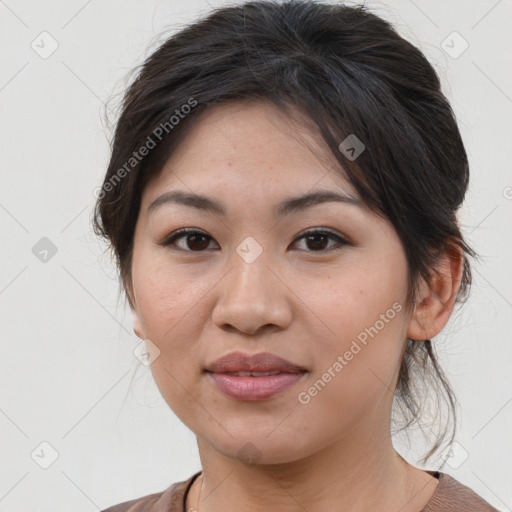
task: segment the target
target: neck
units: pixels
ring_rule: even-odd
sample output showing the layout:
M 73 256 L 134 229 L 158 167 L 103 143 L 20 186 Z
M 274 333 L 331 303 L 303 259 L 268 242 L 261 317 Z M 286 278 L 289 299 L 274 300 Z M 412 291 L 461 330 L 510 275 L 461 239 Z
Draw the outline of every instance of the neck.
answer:
M 373 433 L 364 444 L 354 442 L 346 437 L 303 459 L 277 464 L 249 464 L 223 455 L 198 438 L 198 445 L 203 471 L 190 492 L 187 502 L 187 509 L 192 506 L 199 512 L 217 512 L 232 509 L 234 504 L 239 512 L 259 512 L 275 509 L 285 512 L 339 510 L 346 512 L 361 512 L 369 510 L 414 512 L 422 509 L 432 497 L 438 481 L 426 472 L 412 466 L 402 459 L 394 449 L 389 435 L 383 439 Z M 357 434 L 361 440 L 361 432 Z

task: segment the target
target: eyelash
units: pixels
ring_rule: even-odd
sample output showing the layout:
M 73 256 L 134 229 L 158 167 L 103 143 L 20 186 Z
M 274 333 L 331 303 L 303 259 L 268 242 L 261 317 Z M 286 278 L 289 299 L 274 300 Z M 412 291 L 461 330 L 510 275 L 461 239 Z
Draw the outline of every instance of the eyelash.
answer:
M 304 232 L 293 241 L 293 243 L 308 237 L 309 236 L 318 234 L 325 235 L 332 239 L 337 241 L 340 247 L 337 247 L 315 251 L 310 251 L 306 250 L 306 252 L 310 252 L 317 253 L 315 252 L 323 253 L 341 249 L 344 245 L 348 245 L 350 243 L 339 235 L 331 231 L 323 229 L 315 229 Z M 184 238 L 188 235 L 202 235 L 213 240 L 213 238 L 201 231 L 199 231 L 193 228 L 183 228 L 174 232 L 162 242 L 157 244 L 166 247 L 170 247 L 174 245 L 177 240 Z M 177 250 L 193 253 L 205 252 L 205 250 L 199 251 L 194 251 L 187 249 L 178 248 Z

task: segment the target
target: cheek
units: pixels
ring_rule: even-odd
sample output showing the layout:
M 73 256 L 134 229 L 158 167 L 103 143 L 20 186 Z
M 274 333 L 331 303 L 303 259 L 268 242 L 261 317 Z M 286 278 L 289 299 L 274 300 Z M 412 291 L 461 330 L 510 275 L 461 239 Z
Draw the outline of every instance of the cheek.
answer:
M 147 251 L 142 250 L 139 255 L 135 257 L 132 270 L 134 290 L 141 322 L 145 330 L 147 337 L 159 340 L 164 347 L 171 341 L 177 346 L 193 342 L 194 338 L 194 327 L 201 319 L 201 301 L 216 282 L 206 276 L 195 276 L 185 271 L 179 266 L 171 266 L 165 255 L 159 252 L 151 254 Z
M 373 421 L 386 423 L 388 413 L 393 399 L 396 379 L 400 364 L 402 344 L 401 342 L 403 317 L 402 313 L 394 314 L 396 310 L 390 309 L 392 318 L 383 327 L 374 320 L 368 327 L 361 328 L 361 319 L 353 316 L 351 320 L 340 320 L 339 324 L 346 330 L 344 334 L 331 338 L 329 343 L 324 340 L 322 345 L 315 353 L 315 371 L 305 386 L 298 391 L 304 394 L 300 397 L 300 404 L 310 401 L 303 409 L 304 418 L 322 418 L 322 421 L 310 422 L 312 428 L 325 429 L 328 424 L 333 436 L 340 432 L 348 432 L 365 418 L 373 416 Z
M 386 259 L 370 256 L 354 254 L 352 261 L 345 261 L 343 268 L 331 269 L 321 269 L 315 274 L 303 272 L 297 274 L 293 283 L 293 289 L 297 296 L 303 298 L 304 308 L 310 312 L 308 316 L 319 328 L 317 340 L 322 346 L 340 349 L 359 335 L 364 338 L 366 332 L 376 324 L 383 337 L 397 333 L 404 321 L 403 314 L 398 314 L 397 309 L 404 310 L 404 302 L 407 290 L 406 283 L 406 270 L 405 263 L 395 255 L 393 259 Z
M 324 395 L 317 402 L 318 408 L 335 402 L 336 408 L 326 412 L 333 417 L 353 418 L 365 414 L 365 409 L 371 407 L 383 397 L 392 398 L 396 376 L 399 369 L 407 322 L 404 301 L 407 292 L 405 263 L 395 256 L 395 261 L 360 261 L 350 266 L 350 272 L 332 274 L 320 282 L 308 278 L 303 281 L 304 290 L 308 282 L 310 290 L 308 305 L 322 319 L 315 341 L 315 373 L 308 385 L 317 382 L 318 395 Z
M 189 414 L 197 407 L 196 390 L 190 383 L 200 378 L 200 369 L 197 357 L 202 330 L 206 320 L 202 312 L 201 300 L 211 287 L 208 280 L 192 279 L 189 274 L 169 265 L 167 261 L 158 254 L 146 254 L 142 252 L 134 261 L 132 270 L 135 295 L 137 302 L 139 316 L 144 335 L 156 344 L 160 350 L 160 356 L 151 364 L 151 371 L 155 382 L 163 398 L 173 411 L 185 424 L 189 425 Z

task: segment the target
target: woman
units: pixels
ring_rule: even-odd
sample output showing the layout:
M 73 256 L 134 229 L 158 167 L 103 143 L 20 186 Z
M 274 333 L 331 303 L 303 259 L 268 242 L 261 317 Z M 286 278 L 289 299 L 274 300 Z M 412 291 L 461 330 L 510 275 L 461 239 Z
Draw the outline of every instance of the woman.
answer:
M 321 510 L 405 512 L 458 510 L 491 511 L 493 507 L 468 488 L 442 472 L 417 468 L 400 456 L 392 446 L 392 413 L 398 413 L 407 425 L 419 420 L 427 386 L 454 410 L 455 399 L 437 362 L 431 339 L 442 331 L 457 303 L 464 300 L 470 284 L 469 256 L 475 255 L 463 239 L 456 216 L 469 182 L 467 157 L 452 110 L 441 91 L 437 75 L 422 53 L 366 8 L 295 1 L 280 3 L 258 1 L 220 9 L 174 35 L 148 58 L 126 94 L 114 138 L 110 163 L 96 206 L 95 229 L 111 243 L 134 320 L 134 331 L 145 343 L 145 356 L 160 392 L 174 413 L 196 434 L 202 470 L 162 491 L 111 507 L 110 512 Z M 424 461 L 449 437 L 449 426 L 443 424 Z

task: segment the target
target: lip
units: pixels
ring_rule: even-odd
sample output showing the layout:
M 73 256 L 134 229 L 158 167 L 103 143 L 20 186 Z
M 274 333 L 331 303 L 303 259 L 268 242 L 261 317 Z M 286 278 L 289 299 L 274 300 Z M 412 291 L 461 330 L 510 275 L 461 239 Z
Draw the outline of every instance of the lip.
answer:
M 298 382 L 305 376 L 307 370 L 274 354 L 267 352 L 255 354 L 246 354 L 239 351 L 230 353 L 218 359 L 206 368 L 209 378 L 221 392 L 234 399 L 248 401 L 257 401 L 264 400 L 284 391 Z M 267 376 L 237 376 L 229 373 L 242 371 L 263 372 L 280 372 L 279 374 Z
M 255 354 L 247 354 L 241 351 L 237 351 L 226 354 L 206 367 L 206 371 L 217 374 L 220 373 L 244 371 L 264 372 L 269 371 L 278 371 L 284 373 L 300 373 L 307 370 L 274 354 L 268 352 L 264 352 Z
M 307 372 L 289 373 L 282 373 L 270 376 L 255 377 L 249 376 L 238 376 L 222 373 L 213 373 L 209 372 L 207 375 L 213 382 L 219 390 L 229 397 L 237 400 L 250 401 L 259 401 L 268 399 L 275 395 L 284 391 L 297 383 L 304 378 Z

